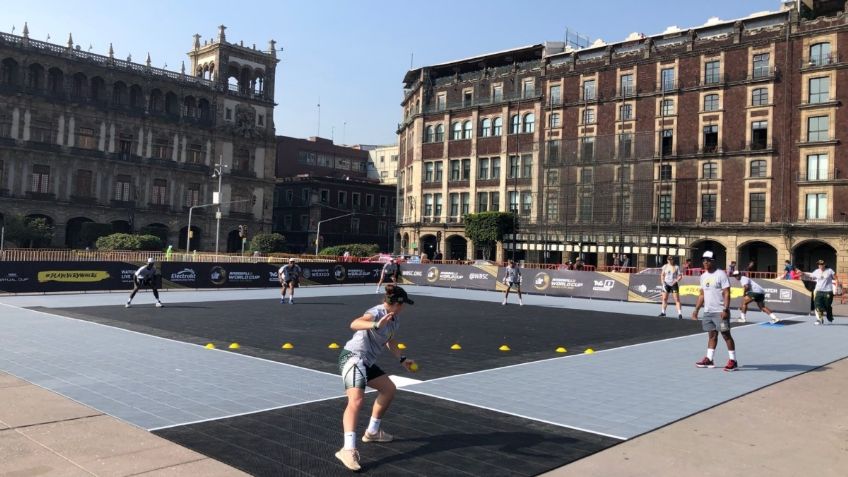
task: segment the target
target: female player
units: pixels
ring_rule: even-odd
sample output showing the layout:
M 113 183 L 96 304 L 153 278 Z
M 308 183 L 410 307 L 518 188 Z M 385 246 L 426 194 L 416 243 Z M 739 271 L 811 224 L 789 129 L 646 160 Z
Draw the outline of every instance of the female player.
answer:
M 366 385 L 378 391 L 368 427 L 362 437 L 362 442 L 390 442 L 394 438 L 380 428 L 381 420 L 391 403 L 396 393 L 396 387 L 386 373 L 376 365 L 377 357 L 387 348 L 406 369 L 412 372 L 417 371 L 417 364 L 404 356 L 398 348 L 394 336 L 399 326 L 398 316 L 405 304 L 413 305 L 413 301 L 401 287 L 390 284 L 386 284 L 384 303 L 371 308 L 351 323 L 351 329 L 355 331 L 354 335 L 345 345 L 339 357 L 339 367 L 345 386 L 348 403 L 343 415 L 344 445 L 335 455 L 349 470 L 360 470 L 359 455 L 356 445 L 356 433 L 357 415 L 363 404 Z

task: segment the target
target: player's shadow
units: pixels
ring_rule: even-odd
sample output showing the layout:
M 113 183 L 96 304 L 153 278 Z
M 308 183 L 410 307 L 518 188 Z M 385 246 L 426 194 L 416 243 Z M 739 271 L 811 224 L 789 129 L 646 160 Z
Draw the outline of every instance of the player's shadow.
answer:
M 829 368 L 826 366 L 805 365 L 799 364 L 746 364 L 737 369 L 740 371 L 771 371 L 791 373 L 812 372 L 821 372 Z

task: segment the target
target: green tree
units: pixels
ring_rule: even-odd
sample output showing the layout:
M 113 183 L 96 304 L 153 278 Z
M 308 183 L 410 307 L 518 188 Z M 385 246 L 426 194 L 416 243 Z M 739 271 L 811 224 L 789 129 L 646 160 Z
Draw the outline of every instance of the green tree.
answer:
M 349 252 L 351 256 L 362 257 L 367 257 L 379 253 L 380 247 L 376 244 L 347 244 L 343 245 L 339 245 L 323 248 L 325 249 L 320 250 L 319 255 L 332 256 L 342 256 L 346 250 Z
M 161 251 L 163 247 L 162 242 L 160 238 L 152 235 L 135 235 L 129 234 L 117 233 L 97 238 L 96 245 L 99 250 L 134 250 L 157 251 Z
M 496 246 L 497 242 L 501 242 L 505 234 L 514 233 L 515 221 L 515 215 L 512 213 L 500 212 L 484 212 L 475 214 L 469 214 L 464 217 L 465 229 L 465 235 L 469 239 L 478 247 L 482 248 L 484 258 L 491 259 L 492 249 Z
M 48 223 L 46 219 L 41 217 L 34 218 L 17 215 L 8 218 L 5 223 L 6 233 L 6 239 L 14 243 L 23 248 L 32 248 L 49 246 L 54 236 L 54 229 L 52 225 Z
M 249 244 L 249 250 L 252 252 L 268 253 L 281 252 L 285 251 L 286 245 L 286 240 L 284 236 L 278 233 L 258 233 L 251 238 Z

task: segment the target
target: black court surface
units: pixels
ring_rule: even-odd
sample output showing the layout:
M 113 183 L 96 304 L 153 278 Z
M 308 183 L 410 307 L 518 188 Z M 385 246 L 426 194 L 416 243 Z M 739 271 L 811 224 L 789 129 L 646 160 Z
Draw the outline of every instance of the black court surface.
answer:
M 559 357 L 554 349 L 565 346 L 570 354 L 578 354 L 589 348 L 602 350 L 701 332 L 699 322 L 592 311 L 585 311 L 419 296 L 414 306 L 406 306 L 399 316 L 400 329 L 396 338 L 407 346 L 406 354 L 420 362 L 420 373 L 407 374 L 387 352 L 380 363 L 385 372 L 423 381 Z M 510 476 L 537 475 L 617 444 L 616 439 L 419 394 L 400 389 L 382 425 L 396 440 L 389 444 L 358 443 L 365 475 L 463 475 Z M 277 299 L 170 304 L 160 310 L 146 304 L 127 309 L 114 306 L 53 309 L 49 312 L 199 345 L 211 342 L 220 348 L 237 341 L 241 347 L 237 352 L 320 371 L 337 373 L 338 349 L 327 348 L 332 342 L 343 346 L 352 334 L 348 323 L 381 300 L 380 294 L 297 299 L 296 305 L 280 304 Z M 156 430 L 156 434 L 256 476 L 351 474 L 333 456 L 342 444 L 341 416 L 347 400 L 342 397 L 262 412 Z M 358 437 L 366 426 L 375 394 L 369 392 L 359 420 Z M 293 343 L 294 349 L 281 350 L 282 343 Z M 339 377 L 339 396 L 344 388 Z M 463 349 L 450 350 L 455 343 Z M 498 350 L 506 344 L 511 351 Z

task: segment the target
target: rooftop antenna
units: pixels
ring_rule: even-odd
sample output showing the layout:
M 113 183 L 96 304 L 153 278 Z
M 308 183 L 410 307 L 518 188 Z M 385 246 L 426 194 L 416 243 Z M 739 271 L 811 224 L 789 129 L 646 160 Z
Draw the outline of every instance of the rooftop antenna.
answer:
M 320 101 L 320 96 L 319 96 L 317 105 L 318 117 L 318 128 L 317 137 L 320 137 L 320 131 L 321 114 L 320 106 L 321 108 Z
M 410 59 L 410 70 L 414 69 L 413 68 L 414 52 L 411 52 Z
M 342 143 L 343 145 L 346 144 L 346 122 L 347 121 L 343 122 L 343 128 Z

